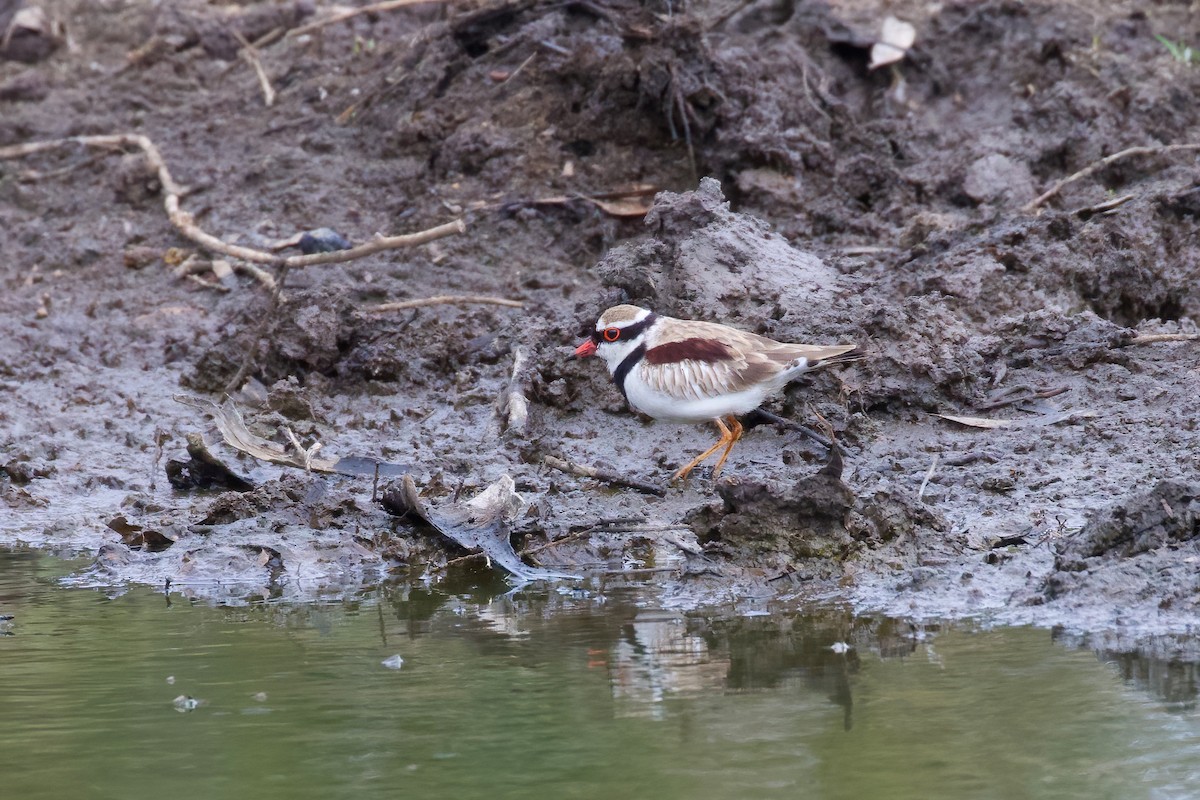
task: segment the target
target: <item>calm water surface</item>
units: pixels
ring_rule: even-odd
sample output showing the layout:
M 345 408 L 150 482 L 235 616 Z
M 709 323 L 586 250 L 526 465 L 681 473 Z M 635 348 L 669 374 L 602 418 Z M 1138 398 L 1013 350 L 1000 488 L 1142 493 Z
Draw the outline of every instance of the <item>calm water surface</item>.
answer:
M 218 608 L 142 589 L 115 596 L 60 584 L 72 566 L 39 554 L 0 552 L 0 613 L 14 616 L 0 625 L 0 798 L 35 798 L 511 798 L 1186 798 L 1200 796 L 1200 716 L 1194 703 L 1193 665 L 1146 662 L 1060 647 L 1046 630 L 963 627 L 913 629 L 904 623 L 831 611 L 805 616 L 690 616 L 648 608 L 632 590 L 532 591 L 499 596 L 479 589 L 456 595 L 427 589 L 384 588 L 352 601 L 292 607 L 263 601 Z M 380 663 L 395 654 L 404 659 L 398 671 Z M 196 698 L 195 709 L 178 710 L 180 696 Z

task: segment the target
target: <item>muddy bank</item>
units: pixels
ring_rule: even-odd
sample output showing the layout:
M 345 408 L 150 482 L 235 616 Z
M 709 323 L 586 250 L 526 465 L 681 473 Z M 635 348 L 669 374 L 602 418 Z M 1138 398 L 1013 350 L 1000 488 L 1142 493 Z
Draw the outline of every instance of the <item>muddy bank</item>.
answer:
M 0 147 L 72 135 L 137 131 L 153 138 L 188 192 L 183 203 L 207 232 L 251 247 L 324 226 L 356 242 L 465 217 L 469 232 L 425 246 L 290 272 L 280 305 L 249 276 L 178 278 L 169 265 L 194 248 L 170 225 L 138 156 L 74 150 L 0 163 L 0 398 L 0 505 L 2 540 L 98 553 L 89 581 L 165 583 L 205 597 L 341 593 L 397 570 L 436 580 L 443 570 L 478 567 L 411 518 L 389 513 L 375 500 L 393 478 L 307 474 L 250 460 L 219 444 L 208 419 L 171 398 L 181 391 L 217 399 L 252 351 L 258 354 L 234 398 L 256 436 L 321 446 L 321 456 L 375 458 L 406 469 L 431 503 L 461 504 L 508 474 L 521 498 L 510 541 L 531 563 L 576 572 L 642 570 L 674 607 L 838 597 L 907 616 L 977 615 L 1137 637 L 1190 631 L 1200 357 L 1195 340 L 1147 340 L 1147 335 L 1196 333 L 1200 257 L 1194 152 L 1123 158 L 1028 208 L 1048 185 L 1124 147 L 1184 143 L 1197 126 L 1200 71 L 1175 61 L 1154 35 L 1195 29 L 1196 11 L 1103 4 L 878 4 L 663 8 L 519 1 L 462 10 L 420 9 L 366 17 L 262 45 L 259 54 L 278 99 L 264 107 L 257 78 L 220 30 L 251 37 L 321 16 L 305 4 L 46 5 L 71 37 L 35 62 L 0 61 Z M 846 453 L 838 470 L 826 450 L 788 427 L 758 426 L 738 445 L 720 482 L 699 479 L 656 496 L 545 467 L 546 455 L 657 484 L 712 443 L 709 430 L 652 423 L 632 415 L 600 366 L 567 357 L 603 307 L 628 300 L 672 315 L 718 320 L 782 340 L 858 343 L 868 358 L 789 389 L 769 410 L 803 425 L 824 417 Z M 172 490 L 164 465 L 185 455 L 187 433 L 197 433 L 254 488 L 234 495 Z M 897 69 L 867 70 L 869 44 L 889 11 L 917 27 L 917 45 Z M 520 299 L 524 308 L 456 304 L 372 315 L 369 304 L 465 292 Z M 951 422 L 937 414 L 1005 421 L 997 428 Z M 528 414 L 514 425 L 507 399 L 517 389 Z

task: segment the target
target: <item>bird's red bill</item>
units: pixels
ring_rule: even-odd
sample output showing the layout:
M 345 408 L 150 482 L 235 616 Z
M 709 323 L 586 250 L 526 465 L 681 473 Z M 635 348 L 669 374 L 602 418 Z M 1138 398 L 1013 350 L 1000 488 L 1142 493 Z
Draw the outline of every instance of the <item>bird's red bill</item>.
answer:
M 597 349 L 596 344 L 592 339 L 586 340 L 575 349 L 574 356 L 580 358 L 593 355 Z

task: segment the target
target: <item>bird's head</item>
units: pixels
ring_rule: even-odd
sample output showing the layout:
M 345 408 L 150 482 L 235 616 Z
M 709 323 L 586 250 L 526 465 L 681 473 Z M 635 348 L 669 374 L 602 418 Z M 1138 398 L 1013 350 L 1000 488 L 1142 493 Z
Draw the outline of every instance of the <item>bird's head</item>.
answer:
M 604 358 L 611 373 L 631 353 L 639 347 L 644 345 L 647 331 L 657 319 L 657 315 L 646 309 L 631 305 L 619 305 L 610 308 L 601 315 L 592 334 L 576 348 L 574 355 L 580 357 L 598 355 Z

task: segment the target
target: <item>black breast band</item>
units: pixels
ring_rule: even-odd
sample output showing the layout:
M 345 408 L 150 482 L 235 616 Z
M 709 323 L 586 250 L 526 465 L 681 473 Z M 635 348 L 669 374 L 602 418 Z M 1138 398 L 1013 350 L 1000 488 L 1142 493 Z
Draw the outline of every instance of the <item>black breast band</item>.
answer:
M 620 363 L 613 374 L 613 380 L 625 399 L 628 400 L 627 393 L 625 387 L 625 381 L 629 372 L 641 361 L 645 354 L 646 348 L 644 344 L 641 344 L 626 356 Z

